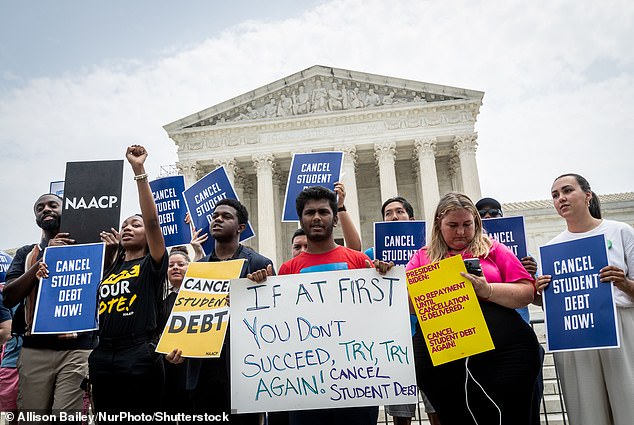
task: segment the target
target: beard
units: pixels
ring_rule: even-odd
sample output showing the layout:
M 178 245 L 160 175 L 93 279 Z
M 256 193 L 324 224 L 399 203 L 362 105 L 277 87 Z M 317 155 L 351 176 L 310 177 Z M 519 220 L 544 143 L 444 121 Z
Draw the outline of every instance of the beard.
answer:
M 316 234 L 312 232 L 310 227 L 306 233 L 307 239 L 308 239 L 312 241 L 319 242 L 330 239 L 332 236 L 334 226 L 330 226 L 330 227 L 325 228 L 323 233 L 318 233 Z
M 36 220 L 36 223 L 42 230 L 47 231 L 58 231 L 60 227 L 60 217 L 58 216 L 53 216 L 55 220 L 45 220 L 43 219 L 50 216 L 46 216 L 44 217 L 40 217 L 42 218 Z

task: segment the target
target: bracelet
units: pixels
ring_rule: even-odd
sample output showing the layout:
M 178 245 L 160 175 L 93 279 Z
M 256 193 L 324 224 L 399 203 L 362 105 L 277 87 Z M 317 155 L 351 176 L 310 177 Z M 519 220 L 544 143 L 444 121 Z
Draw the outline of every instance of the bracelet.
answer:
M 337 212 L 344 212 L 348 210 L 346 208 L 344 204 L 343 206 L 339 207 L 338 206 Z
M 488 285 L 490 289 L 489 295 L 487 297 L 483 297 L 482 300 L 488 300 L 492 297 L 493 293 L 493 288 L 492 284 L 488 284 Z
M 135 181 L 147 179 L 148 176 L 147 173 L 142 173 L 144 174 L 135 175 L 134 178 Z

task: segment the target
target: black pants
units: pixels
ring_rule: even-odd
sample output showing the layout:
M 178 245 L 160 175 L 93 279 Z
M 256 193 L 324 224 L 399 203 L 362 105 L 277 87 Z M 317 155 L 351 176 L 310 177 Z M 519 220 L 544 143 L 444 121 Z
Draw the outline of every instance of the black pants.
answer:
M 162 359 L 162 354 L 155 352 L 156 345 L 152 342 L 141 342 L 132 346 L 120 348 L 108 348 L 97 346 L 89 357 L 89 376 L 92 387 L 93 402 L 96 412 L 102 412 L 114 414 L 121 412 L 129 412 L 133 414 L 146 414 L 150 415 L 161 410 L 163 392 L 164 388 L 164 371 Z M 121 423 L 121 419 L 112 417 L 106 420 L 99 421 L 100 425 L 106 423 Z
M 197 381 L 195 388 L 189 391 L 191 401 L 194 413 L 201 414 L 205 413 L 215 415 L 220 415 L 231 412 L 230 401 L 231 401 L 230 378 L 229 374 L 230 366 L 228 335 L 226 341 L 219 358 L 215 359 L 191 359 L 198 364 L 199 369 Z M 249 413 L 247 414 L 229 414 L 229 424 L 250 425 L 259 425 L 259 414 L 255 413 Z M 203 421 L 197 423 L 208 423 Z M 208 422 L 216 424 L 218 422 Z
M 417 382 L 422 391 L 426 394 L 438 414 L 443 425 L 460 425 L 477 424 L 481 425 L 498 424 L 501 416 L 501 423 L 505 425 L 530 425 L 532 399 L 539 370 L 541 365 L 538 340 L 530 327 L 524 322 L 516 311 L 491 302 L 480 302 L 481 307 L 495 346 L 494 350 L 472 356 L 468 360 L 462 359 L 434 367 L 419 327 L 414 337 L 414 350 Z M 482 388 L 470 377 L 467 381 L 467 367 Z
M 543 379 L 543 365 L 545 354 L 544 348 L 540 344 L 539 348 L 540 360 L 540 365 L 539 372 L 534 391 L 532 403 L 531 422 L 532 425 L 541 425 L 540 414 L 540 408 L 543 397 L 544 386 Z
M 192 414 L 192 408 L 191 401 L 186 390 L 186 364 L 172 364 L 163 358 L 165 373 L 165 390 L 163 400 L 163 406 L 162 411 L 171 414 L 177 414 L 179 413 Z M 180 423 L 186 423 L 184 420 Z

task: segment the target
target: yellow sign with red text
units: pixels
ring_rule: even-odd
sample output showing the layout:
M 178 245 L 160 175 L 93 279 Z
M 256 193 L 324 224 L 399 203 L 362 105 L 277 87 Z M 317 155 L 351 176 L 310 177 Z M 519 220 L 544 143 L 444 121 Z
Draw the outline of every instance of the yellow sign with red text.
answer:
M 472 284 L 459 274 L 466 271 L 462 257 L 457 255 L 438 262 L 426 265 L 406 272 L 409 296 L 416 312 L 424 338 L 434 366 L 494 349 L 493 343 Z
M 196 262 L 189 265 L 158 345 L 156 351 L 162 353 L 169 353 L 176 348 L 182 349 L 182 357 L 216 358 L 220 356 L 228 324 L 229 314 L 229 284 L 231 279 L 239 278 L 244 264 L 244 259 L 216 262 Z

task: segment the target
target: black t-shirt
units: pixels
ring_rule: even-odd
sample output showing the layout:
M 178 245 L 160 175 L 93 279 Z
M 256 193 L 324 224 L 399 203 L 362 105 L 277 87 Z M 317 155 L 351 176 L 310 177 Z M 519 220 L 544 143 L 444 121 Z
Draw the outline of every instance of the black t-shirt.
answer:
M 168 266 L 168 255 L 164 255 L 160 264 L 155 264 L 149 253 L 144 257 L 129 261 L 125 261 L 105 278 L 101 282 L 99 286 L 99 336 L 114 339 L 137 338 L 148 337 L 148 339 L 156 337 L 158 333 L 157 329 L 160 305 L 162 304 L 163 286 Z

